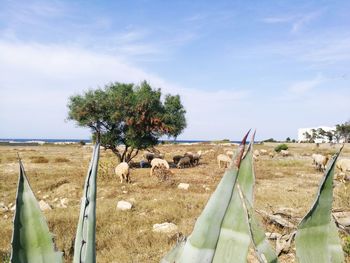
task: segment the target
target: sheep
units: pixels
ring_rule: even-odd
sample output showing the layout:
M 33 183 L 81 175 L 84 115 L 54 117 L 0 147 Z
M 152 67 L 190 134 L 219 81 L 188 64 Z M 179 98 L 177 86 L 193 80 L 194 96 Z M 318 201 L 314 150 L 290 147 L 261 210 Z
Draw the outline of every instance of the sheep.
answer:
M 181 161 L 179 160 L 185 156 L 180 155 L 176 155 L 173 157 L 173 161 L 175 165 L 179 163 L 177 162 Z
M 144 156 L 147 160 L 149 163 L 155 158 L 163 159 L 164 158 L 164 154 L 158 154 L 149 152 L 145 152 L 144 155 Z
M 163 159 L 158 158 L 154 158 L 153 160 L 152 158 L 151 165 L 150 176 L 154 175 L 153 174 L 154 169 L 159 168 L 163 168 L 169 170 L 169 165 L 167 161 Z
M 224 154 L 220 154 L 217 156 L 217 160 L 219 168 L 222 168 L 222 163 L 223 165 L 224 169 L 225 168 L 229 166 L 231 164 L 232 160 L 230 157 Z
M 115 169 L 115 174 L 120 177 L 120 183 L 124 183 L 123 182 L 124 179 L 128 184 L 130 181 L 130 171 L 128 163 L 124 162 L 119 163 Z
M 267 155 L 268 153 L 268 151 L 264 149 L 261 149 L 260 151 L 260 155 Z
M 196 152 L 193 156 L 192 163 L 194 165 L 198 165 L 199 164 L 199 160 L 201 157 L 202 156 L 197 153 Z
M 281 150 L 281 152 L 280 152 L 283 157 L 289 156 L 290 155 L 289 151 L 285 150 Z
M 343 172 L 350 171 L 350 159 L 341 159 L 337 161 L 336 166 L 341 172 Z
M 324 171 L 326 169 L 326 165 L 329 159 L 329 156 L 325 156 L 320 154 L 313 154 L 312 156 L 313 160 L 313 164 L 314 164 L 316 169 L 320 171 Z
M 192 152 L 186 152 L 184 155 L 184 157 L 189 157 L 190 158 L 190 162 L 192 166 L 194 164 L 193 153 Z
M 184 168 L 186 166 L 190 167 L 191 165 L 191 160 L 188 156 L 184 156 L 186 157 L 181 158 L 178 163 L 177 166 L 177 168 Z

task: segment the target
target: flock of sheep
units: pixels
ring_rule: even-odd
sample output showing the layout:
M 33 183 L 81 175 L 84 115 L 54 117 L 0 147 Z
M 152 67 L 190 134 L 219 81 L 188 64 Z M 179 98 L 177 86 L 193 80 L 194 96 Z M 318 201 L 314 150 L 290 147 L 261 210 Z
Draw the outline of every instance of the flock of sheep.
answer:
M 159 169 L 169 171 L 170 167 L 169 163 L 164 159 L 164 154 L 145 152 L 144 155 L 144 160 L 140 161 L 140 168 L 150 167 L 150 176 L 153 176 L 156 169 Z M 182 155 L 177 155 L 173 156 L 173 160 L 172 167 L 182 168 L 191 167 L 198 165 L 203 153 L 199 150 L 197 153 L 187 152 Z M 126 181 L 128 184 L 130 181 L 130 168 L 128 163 L 122 161 L 115 169 L 115 174 L 120 177 L 120 182 Z M 330 154 L 326 156 L 321 154 L 312 154 L 312 160 L 313 164 L 318 171 L 325 171 L 327 163 L 330 158 Z M 218 154 L 216 159 L 219 168 L 226 168 L 230 166 L 232 161 L 233 155 L 233 151 L 228 150 L 223 154 Z M 350 159 L 341 159 L 337 161 L 337 168 L 343 173 L 350 170 Z M 266 151 L 268 150 L 260 149 L 262 150 L 254 150 L 253 157 L 256 161 L 260 155 L 265 155 L 274 158 L 275 153 Z M 290 155 L 289 151 L 283 149 L 279 154 L 283 157 L 291 156 Z
M 160 154 L 156 153 L 146 152 L 144 155 L 145 160 L 140 161 L 140 167 L 142 168 L 151 167 L 150 173 L 151 177 L 154 173 L 155 169 L 169 170 L 170 166 L 168 162 L 164 159 L 164 154 Z M 192 167 L 198 165 L 200 159 L 202 155 L 202 151 L 198 151 L 197 153 L 187 152 L 182 155 L 175 155 L 173 158 L 173 164 L 178 168 Z M 125 180 L 127 183 L 130 182 L 130 168 L 127 162 L 120 162 L 115 169 L 115 173 L 120 179 L 121 184 Z

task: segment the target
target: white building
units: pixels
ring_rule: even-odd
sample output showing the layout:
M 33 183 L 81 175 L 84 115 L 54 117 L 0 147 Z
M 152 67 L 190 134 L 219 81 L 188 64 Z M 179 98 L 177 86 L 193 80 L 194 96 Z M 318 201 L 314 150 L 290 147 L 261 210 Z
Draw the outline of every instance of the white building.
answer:
M 311 135 L 313 135 L 313 129 L 317 131 L 320 128 L 327 132 L 329 131 L 333 131 L 333 133 L 336 129 L 336 127 L 318 126 L 319 127 L 303 128 L 299 128 L 298 131 L 298 142 L 304 142 L 308 141 L 307 136 L 306 138 L 306 133 L 308 133 Z M 328 138 L 329 137 L 323 136 L 324 137 L 315 139 L 315 143 L 325 143 L 330 142 Z

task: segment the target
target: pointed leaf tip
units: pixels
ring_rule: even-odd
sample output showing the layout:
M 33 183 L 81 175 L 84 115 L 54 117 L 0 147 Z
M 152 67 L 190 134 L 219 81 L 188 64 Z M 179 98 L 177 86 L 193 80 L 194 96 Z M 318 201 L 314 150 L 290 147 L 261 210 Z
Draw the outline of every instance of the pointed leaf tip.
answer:
M 239 147 L 239 152 L 237 156 L 235 162 L 234 160 L 234 164 L 238 169 L 240 166 L 240 162 L 241 164 L 242 157 L 244 153 L 246 141 L 249 134 L 251 130 L 250 128 L 249 130 L 243 138 L 243 139 Z

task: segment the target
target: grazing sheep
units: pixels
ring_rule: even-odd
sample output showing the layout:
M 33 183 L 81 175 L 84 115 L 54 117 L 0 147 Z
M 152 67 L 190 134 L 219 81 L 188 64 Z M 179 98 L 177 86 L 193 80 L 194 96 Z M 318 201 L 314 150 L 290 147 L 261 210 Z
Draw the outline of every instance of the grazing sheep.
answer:
M 270 152 L 269 153 L 269 157 L 273 158 L 274 157 L 274 153 Z
M 341 172 L 343 172 L 350 171 L 350 159 L 341 159 L 337 161 L 336 166 Z
M 185 156 L 179 155 L 175 155 L 173 158 L 173 160 L 174 164 L 178 164 L 178 162 L 181 161 L 179 160 Z
M 122 163 L 118 164 L 116 168 L 115 167 L 115 172 L 117 176 L 119 176 L 121 181 L 120 182 L 122 183 L 124 179 L 128 184 L 130 181 L 130 171 L 128 163 L 124 162 L 120 162 Z
M 184 155 L 184 157 L 189 157 L 190 159 L 191 165 L 195 164 L 194 163 L 193 158 L 193 153 L 191 152 L 186 152 Z
M 224 168 L 226 168 L 231 164 L 232 160 L 230 157 L 224 154 L 220 154 L 217 156 L 217 160 L 219 168 L 222 168 L 222 164 Z
M 283 157 L 286 157 L 290 155 L 289 151 L 287 150 L 281 150 L 281 152 L 280 152 Z
M 154 169 L 159 168 L 169 169 L 169 165 L 167 161 L 163 159 L 158 158 L 154 158 L 151 162 L 151 167 L 150 176 L 154 175 L 153 174 Z
M 158 154 L 149 152 L 145 152 L 144 154 L 144 158 L 146 158 L 149 163 L 155 158 L 163 159 L 164 158 L 164 154 Z
M 314 164 L 316 169 L 320 171 L 324 171 L 326 169 L 326 165 L 329 159 L 329 156 L 325 156 L 320 154 L 313 154 L 312 156 L 313 160 L 313 164 Z
M 196 154 L 193 155 L 192 164 L 193 165 L 198 165 L 199 163 L 199 161 L 201 157 L 200 155 L 196 153 Z
M 260 151 L 260 155 L 267 155 L 268 153 L 268 151 L 264 149 L 261 149 Z
M 186 156 L 182 158 L 181 158 L 178 163 L 177 166 L 177 168 L 184 168 L 185 166 L 190 167 L 191 165 L 191 161 L 190 157 Z

